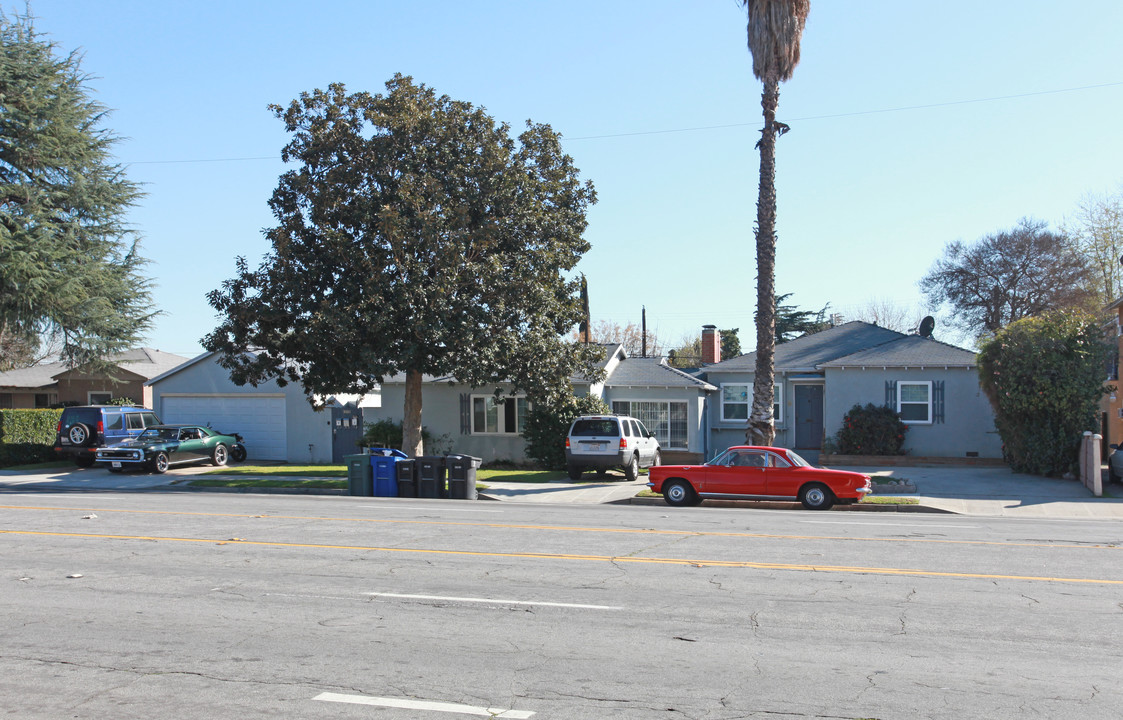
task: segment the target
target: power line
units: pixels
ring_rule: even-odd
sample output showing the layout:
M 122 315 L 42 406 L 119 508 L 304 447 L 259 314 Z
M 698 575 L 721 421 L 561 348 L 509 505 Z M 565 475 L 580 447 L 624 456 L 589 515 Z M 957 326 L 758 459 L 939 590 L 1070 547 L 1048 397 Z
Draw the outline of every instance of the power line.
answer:
M 791 118 L 788 122 L 810 121 L 918 110 L 1002 101 L 1007 100 L 1084 91 L 1105 88 L 1123 86 L 1123 80 L 1108 83 L 989 97 L 887 108 Z M 577 141 L 658 135 L 749 127 L 760 127 L 762 123 L 756 122 L 737 123 L 644 131 L 571 137 L 563 138 L 567 141 Z M 269 156 L 196 159 L 136 161 L 123 163 L 127 165 L 156 164 L 178 164 L 280 160 L 280 155 Z

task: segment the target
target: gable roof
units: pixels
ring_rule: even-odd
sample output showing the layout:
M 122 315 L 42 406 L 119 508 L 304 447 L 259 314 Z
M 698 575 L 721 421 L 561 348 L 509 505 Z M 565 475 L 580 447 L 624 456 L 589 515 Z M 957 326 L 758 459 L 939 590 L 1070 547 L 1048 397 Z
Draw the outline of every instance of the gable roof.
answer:
M 123 352 L 109 357 L 109 361 L 121 369 L 137 375 L 147 380 L 187 361 L 185 357 L 148 348 L 141 348 Z M 54 362 L 0 373 L 0 386 L 12 388 L 34 389 L 47 388 L 56 384 L 58 377 L 76 369 L 63 362 Z
M 813 371 L 826 362 L 893 341 L 908 337 L 902 333 L 861 321 L 853 321 L 776 345 L 774 366 L 776 371 L 799 372 Z M 718 363 L 702 367 L 704 373 L 739 372 L 755 372 L 756 353 L 752 352 Z
M 661 358 L 625 357 L 612 369 L 604 384 L 606 388 L 631 387 L 685 388 L 698 389 L 707 392 L 718 390 L 713 385 L 670 366 Z
M 910 335 L 894 341 L 820 364 L 821 368 L 870 367 L 961 367 L 969 368 L 977 366 L 977 356 L 974 352 L 932 339 L 916 335 Z

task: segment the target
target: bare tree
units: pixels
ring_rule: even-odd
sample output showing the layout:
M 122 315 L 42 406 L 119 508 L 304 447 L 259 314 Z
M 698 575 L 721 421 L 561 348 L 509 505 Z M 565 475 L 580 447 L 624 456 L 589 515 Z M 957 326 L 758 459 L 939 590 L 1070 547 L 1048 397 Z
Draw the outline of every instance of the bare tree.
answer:
M 916 331 L 923 317 L 931 313 L 916 305 L 903 305 L 891 299 L 882 297 L 868 298 L 863 304 L 847 308 L 845 315 L 850 319 L 872 323 L 885 328 L 908 334 Z
M 628 356 L 635 357 L 640 357 L 643 352 L 643 335 L 642 328 L 637 324 L 630 322 L 625 325 L 606 320 L 599 320 L 590 325 L 590 342 L 597 343 L 617 343 L 622 344 Z M 646 345 L 646 356 L 651 357 L 657 357 L 663 354 L 663 344 L 650 328 L 647 332 Z M 574 335 L 574 339 L 581 340 L 580 329 Z
M 1094 308 L 1097 299 L 1091 288 L 1092 266 L 1071 240 L 1062 234 L 1049 231 L 1045 222 L 1026 218 L 1014 228 L 985 236 L 969 245 L 958 240 L 946 246 L 943 257 L 938 260 L 918 284 L 932 307 L 948 305 L 952 324 L 976 335 L 990 334 L 1016 320 L 1060 308 Z
M 1062 223 L 1062 230 L 1091 262 L 1094 278 L 1094 287 L 1101 306 L 1110 304 L 1123 295 L 1123 268 L 1119 262 L 1123 252 L 1123 192 L 1119 193 L 1087 194 L 1080 201 L 1076 213 Z

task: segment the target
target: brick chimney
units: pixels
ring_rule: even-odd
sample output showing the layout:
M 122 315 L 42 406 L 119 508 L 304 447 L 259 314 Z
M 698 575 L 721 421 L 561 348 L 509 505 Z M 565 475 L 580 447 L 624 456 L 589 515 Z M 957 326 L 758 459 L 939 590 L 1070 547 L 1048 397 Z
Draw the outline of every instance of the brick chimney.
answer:
M 721 361 L 721 346 L 720 335 L 715 325 L 703 325 L 701 341 L 701 358 L 703 365 L 717 363 Z

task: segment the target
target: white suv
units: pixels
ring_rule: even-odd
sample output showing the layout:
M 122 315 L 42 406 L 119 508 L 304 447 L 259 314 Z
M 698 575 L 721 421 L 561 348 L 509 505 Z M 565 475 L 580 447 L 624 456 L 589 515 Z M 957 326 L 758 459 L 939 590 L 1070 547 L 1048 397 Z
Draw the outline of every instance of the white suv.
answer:
M 646 468 L 661 464 L 659 443 L 638 419 L 622 415 L 591 415 L 577 417 L 572 424 L 566 439 L 565 450 L 569 477 L 577 481 L 586 469 L 594 469 L 601 476 L 611 468 L 622 468 L 628 481 L 638 480 L 640 467 Z

